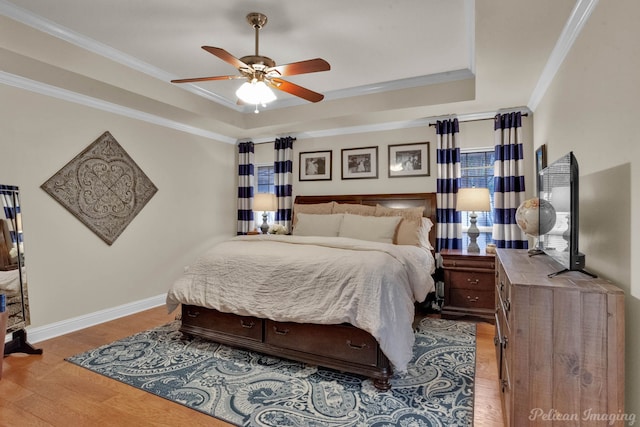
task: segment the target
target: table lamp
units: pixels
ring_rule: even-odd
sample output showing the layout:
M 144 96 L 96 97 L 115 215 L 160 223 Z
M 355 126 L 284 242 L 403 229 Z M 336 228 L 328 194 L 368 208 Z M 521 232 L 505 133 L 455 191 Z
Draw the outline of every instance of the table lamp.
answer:
M 469 237 L 469 243 L 467 251 L 476 253 L 480 252 L 479 246 L 477 245 L 476 240 L 480 233 L 476 225 L 477 219 L 476 211 L 491 211 L 489 188 L 462 188 L 458 190 L 456 208 L 457 211 L 469 211 L 470 225 L 467 233 Z
M 267 222 L 267 211 L 277 211 L 277 200 L 275 194 L 271 193 L 257 193 L 254 198 L 254 205 L 253 207 L 254 211 L 263 211 L 262 218 L 263 216 L 263 222 L 260 228 L 263 234 L 268 234 L 269 226 Z

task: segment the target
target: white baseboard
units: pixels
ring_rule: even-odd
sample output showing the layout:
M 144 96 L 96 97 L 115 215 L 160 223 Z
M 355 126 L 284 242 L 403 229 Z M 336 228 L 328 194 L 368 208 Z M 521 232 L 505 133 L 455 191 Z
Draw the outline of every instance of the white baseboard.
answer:
M 85 315 L 38 327 L 27 327 L 28 337 L 28 341 L 32 344 L 102 323 L 152 308 L 160 306 L 165 304 L 166 293 L 156 296 L 92 313 Z

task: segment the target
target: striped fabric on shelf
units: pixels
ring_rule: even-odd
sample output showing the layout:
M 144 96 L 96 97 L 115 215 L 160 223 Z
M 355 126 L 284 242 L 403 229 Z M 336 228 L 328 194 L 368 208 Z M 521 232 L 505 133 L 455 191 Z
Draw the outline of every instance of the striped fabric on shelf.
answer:
M 493 240 L 498 248 L 514 248 L 525 249 L 529 247 L 525 236 L 516 223 L 516 210 L 525 199 L 525 191 L 521 111 L 504 114 L 497 114 L 494 119 L 495 162 L 494 167 L 494 213 Z
M 238 163 L 239 167 L 238 176 L 237 224 L 237 234 L 242 235 L 246 234 L 253 229 L 254 225 L 253 205 L 254 185 L 254 142 L 243 142 L 238 144 Z
M 285 137 L 281 138 L 276 138 L 275 143 L 274 182 L 274 189 L 277 200 L 278 208 L 275 214 L 275 223 L 283 225 L 289 231 L 291 231 L 292 213 L 293 202 L 292 197 L 292 184 L 293 180 L 292 176 L 293 164 L 293 143 L 296 139 L 292 137 Z
M 437 141 L 437 166 L 438 170 L 437 185 L 437 227 L 436 248 L 438 252 L 442 249 L 460 249 L 462 245 L 462 236 L 461 213 L 456 210 L 456 195 L 461 183 L 461 169 L 458 119 L 437 121 L 436 125 Z
M 0 185 L 0 198 L 2 202 L 4 214 L 4 218 L 8 219 L 7 223 L 11 240 L 15 245 L 20 239 L 20 244 L 22 241 L 22 235 L 15 230 L 15 226 L 16 220 L 21 211 L 18 196 L 18 187 L 11 185 Z

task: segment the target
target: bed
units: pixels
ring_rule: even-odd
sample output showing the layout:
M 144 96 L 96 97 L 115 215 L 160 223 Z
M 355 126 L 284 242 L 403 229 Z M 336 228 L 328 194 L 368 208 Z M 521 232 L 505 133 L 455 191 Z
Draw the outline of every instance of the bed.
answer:
M 435 266 L 432 249 L 435 241 L 436 193 L 397 194 L 320 196 L 297 196 L 294 203 L 294 232 L 288 236 L 274 235 L 237 236 L 207 251 L 170 289 L 167 295 L 167 306 L 170 312 L 181 306 L 181 332 L 233 346 L 369 377 L 378 389 L 388 391 L 393 370 L 403 372 L 412 354 L 414 303 L 421 302 L 434 287 L 432 276 Z M 413 239 L 416 211 L 420 222 L 418 243 L 407 244 L 406 238 Z M 340 235 L 333 234 L 333 223 L 339 220 Z M 395 230 L 390 241 L 388 229 Z

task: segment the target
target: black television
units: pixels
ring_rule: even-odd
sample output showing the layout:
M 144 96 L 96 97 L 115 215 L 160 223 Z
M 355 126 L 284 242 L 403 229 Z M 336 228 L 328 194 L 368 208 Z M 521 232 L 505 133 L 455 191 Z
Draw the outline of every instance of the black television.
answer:
M 540 184 L 539 195 L 541 205 L 546 201 L 554 208 L 546 211 L 542 206 L 539 210 L 539 224 L 552 222 L 556 224 L 548 231 L 540 235 L 538 243 L 539 249 L 556 261 L 561 267 L 558 272 L 552 273 L 550 277 L 569 271 L 580 271 L 591 276 L 595 276 L 585 270 L 585 255 L 579 251 L 578 241 L 579 235 L 579 166 L 573 151 L 565 155 L 550 164 L 540 172 L 539 180 Z M 549 215 L 556 218 L 548 218 Z

